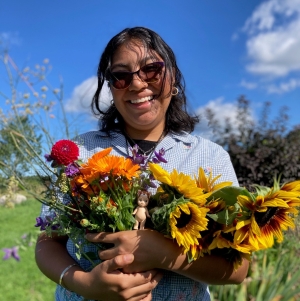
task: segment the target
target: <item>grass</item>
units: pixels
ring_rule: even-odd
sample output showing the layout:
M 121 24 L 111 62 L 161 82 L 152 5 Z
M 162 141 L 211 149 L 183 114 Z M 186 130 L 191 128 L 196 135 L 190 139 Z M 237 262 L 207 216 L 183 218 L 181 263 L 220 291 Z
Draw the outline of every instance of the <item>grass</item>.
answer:
M 18 262 L 12 258 L 1 262 L 0 276 L 1 290 L 1 300 L 20 301 L 53 301 L 54 297 L 55 283 L 50 280 L 41 273 L 36 265 L 34 257 L 34 243 L 32 246 L 28 246 L 27 249 L 20 249 L 19 253 L 21 260 Z M 1 228 L 0 245 L 0 249 L 4 257 L 3 248 L 10 248 L 18 244 L 17 240 L 21 240 L 21 235 L 32 233 L 35 238 L 39 230 L 34 227 L 35 219 L 39 214 L 41 205 L 38 201 L 29 199 L 25 202 L 17 205 L 12 209 L 0 207 L 0 222 Z

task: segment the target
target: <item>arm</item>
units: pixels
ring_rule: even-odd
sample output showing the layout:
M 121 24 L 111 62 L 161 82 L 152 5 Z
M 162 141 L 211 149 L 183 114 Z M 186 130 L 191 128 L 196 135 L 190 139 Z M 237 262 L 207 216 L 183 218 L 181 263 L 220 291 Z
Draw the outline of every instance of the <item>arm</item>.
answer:
M 119 269 L 124 268 L 129 264 L 133 262 L 134 258 L 132 254 L 122 255 L 106 261 L 98 265 L 89 272 L 85 272 L 78 265 L 74 266 L 67 271 L 63 278 L 63 286 L 70 290 L 75 292 L 88 299 L 100 299 L 104 301 L 115 300 L 131 300 L 129 301 L 151 300 L 151 290 L 153 290 L 162 276 L 156 271 L 149 271 L 144 273 L 128 274 L 123 273 Z M 76 263 L 69 255 L 65 247 L 67 237 L 58 236 L 48 237 L 43 232 L 39 238 L 36 247 L 36 262 L 41 271 L 50 279 L 57 283 L 62 272 L 67 266 Z
M 188 263 L 187 256 L 182 253 L 182 249 L 175 244 L 171 239 L 166 238 L 161 234 L 153 230 L 139 230 L 137 231 L 128 231 L 113 233 L 87 234 L 88 239 L 95 242 L 113 243 L 115 245 L 113 248 L 99 252 L 100 259 L 109 259 L 122 254 L 130 253 L 134 254 L 135 258 L 134 262 L 123 269 L 124 271 L 128 272 L 143 271 L 155 268 L 169 270 L 185 276 L 192 279 L 210 284 L 239 284 L 244 280 L 247 274 L 249 263 L 245 259 L 240 267 L 234 272 L 233 266 L 228 262 L 224 258 L 210 255 L 202 257 L 192 263 Z M 159 248 L 153 248 L 153 246 L 159 246 Z

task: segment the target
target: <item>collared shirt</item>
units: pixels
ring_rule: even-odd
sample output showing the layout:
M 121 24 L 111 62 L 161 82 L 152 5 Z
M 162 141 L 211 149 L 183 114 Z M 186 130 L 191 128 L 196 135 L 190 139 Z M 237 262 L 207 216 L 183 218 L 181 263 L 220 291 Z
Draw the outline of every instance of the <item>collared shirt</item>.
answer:
M 180 172 L 193 176 L 198 176 L 198 170 L 201 166 L 206 173 L 212 172 L 213 177 L 221 175 L 217 182 L 226 181 L 232 181 L 234 186 L 238 186 L 238 182 L 228 154 L 222 147 L 204 138 L 186 133 L 181 135 L 172 133 L 167 135 L 156 147 L 156 152 L 164 147 L 165 153 L 164 157 L 168 163 L 160 163 L 163 168 L 169 172 L 175 169 Z M 183 276 L 169 271 L 165 271 L 164 276 L 157 286 L 152 292 L 152 301 L 177 301 L 181 300 L 188 301 L 210 301 L 210 296 L 208 286 L 204 283 L 195 281 Z M 78 137 L 76 140 L 80 148 L 80 159 L 85 161 L 94 154 L 106 148 L 113 147 L 111 154 L 128 157 L 127 156 L 131 155 L 128 144 L 125 137 L 120 133 L 114 132 L 111 137 L 100 131 L 92 131 Z M 85 299 L 75 293 L 69 291 L 58 285 L 55 293 L 57 301 L 80 301 Z M 85 270 L 89 270 L 91 266 L 90 262 L 82 257 L 79 261 L 76 256 L 76 248 L 74 243 L 69 239 L 67 243 L 67 249 L 69 253 L 78 264 Z M 97 252 L 96 247 L 89 245 L 84 247 L 84 252 Z M 49 214 L 48 207 L 42 207 L 42 217 Z

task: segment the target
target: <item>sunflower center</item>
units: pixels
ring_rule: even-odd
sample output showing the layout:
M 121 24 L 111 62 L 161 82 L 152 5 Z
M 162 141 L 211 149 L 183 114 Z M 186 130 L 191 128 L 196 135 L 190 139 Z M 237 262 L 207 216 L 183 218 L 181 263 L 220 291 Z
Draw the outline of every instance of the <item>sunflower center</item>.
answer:
M 270 220 L 275 216 L 278 209 L 279 208 L 273 207 L 269 207 L 266 212 L 255 212 L 254 215 L 256 221 L 259 227 L 262 227 L 269 223 Z
M 182 228 L 189 224 L 190 220 L 191 222 L 192 216 L 192 212 L 191 214 L 187 214 L 185 213 L 181 210 L 180 209 L 181 214 L 179 218 L 175 220 L 177 221 L 176 227 L 178 228 Z

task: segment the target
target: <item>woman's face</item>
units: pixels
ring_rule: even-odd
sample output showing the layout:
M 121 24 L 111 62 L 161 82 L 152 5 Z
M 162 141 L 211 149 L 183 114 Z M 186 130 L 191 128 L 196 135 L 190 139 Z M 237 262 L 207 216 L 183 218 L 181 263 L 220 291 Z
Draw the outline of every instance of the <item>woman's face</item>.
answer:
M 147 83 L 142 80 L 135 74 L 129 87 L 123 90 L 118 90 L 111 86 L 111 90 L 115 106 L 124 119 L 127 133 L 134 139 L 142 139 L 157 140 L 161 135 L 165 126 L 165 115 L 171 99 L 171 95 L 167 96 L 171 90 L 170 76 L 166 73 L 166 80 L 164 89 L 159 97 L 162 85 L 162 79 L 166 70 L 164 66 L 160 79 L 154 83 Z M 113 56 L 110 70 L 113 72 L 118 72 L 122 71 L 133 72 L 138 70 L 145 65 L 158 61 L 163 62 L 162 58 L 155 53 L 149 53 L 139 42 L 129 42 L 120 46 Z

